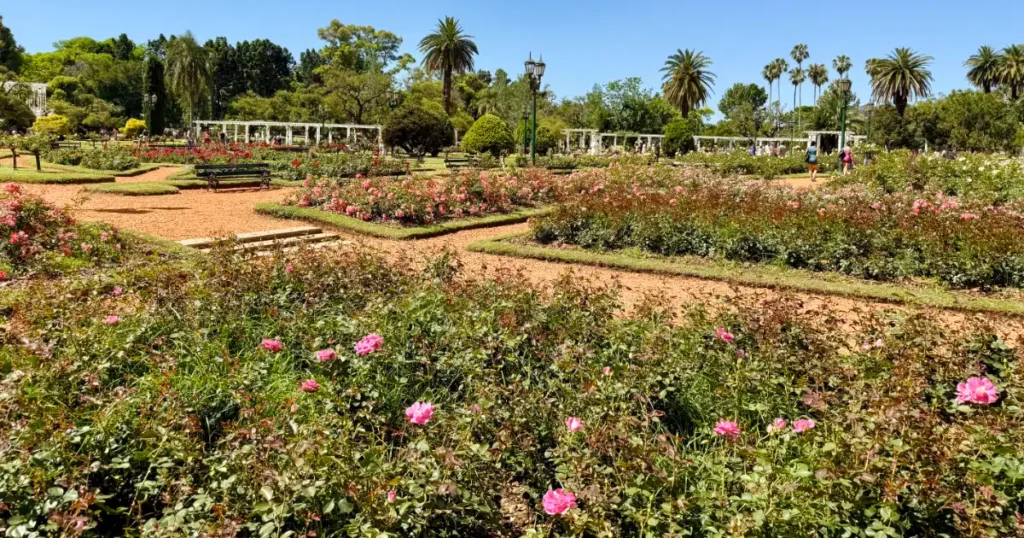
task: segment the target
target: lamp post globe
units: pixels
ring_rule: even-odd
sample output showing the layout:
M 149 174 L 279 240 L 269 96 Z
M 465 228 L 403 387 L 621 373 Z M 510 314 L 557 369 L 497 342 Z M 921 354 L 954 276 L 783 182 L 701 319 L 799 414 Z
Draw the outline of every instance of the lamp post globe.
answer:
M 532 96 L 532 114 L 531 137 L 531 164 L 536 164 L 536 142 L 537 120 L 537 96 L 541 86 L 541 80 L 545 72 L 546 66 L 541 55 L 540 60 L 535 62 L 532 58 L 532 51 L 528 58 L 524 63 L 526 74 L 529 80 Z

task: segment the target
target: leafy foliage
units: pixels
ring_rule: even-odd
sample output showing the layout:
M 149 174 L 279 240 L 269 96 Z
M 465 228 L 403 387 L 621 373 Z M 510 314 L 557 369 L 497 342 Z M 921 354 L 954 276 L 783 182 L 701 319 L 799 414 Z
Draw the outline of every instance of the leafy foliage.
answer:
M 40 134 L 58 136 L 70 134 L 70 122 L 68 118 L 60 115 L 55 114 L 53 115 L 39 117 L 32 125 L 33 131 Z
M 440 150 L 452 142 L 454 135 L 454 128 L 447 116 L 442 113 L 432 112 L 418 106 L 404 106 L 390 115 L 383 127 L 383 143 L 390 147 L 400 147 L 410 154 L 418 157 L 427 154 L 437 155 Z
M 511 129 L 498 117 L 489 113 L 480 117 L 462 139 L 462 148 L 466 151 L 474 153 L 489 153 L 496 157 L 513 149 L 515 145 Z

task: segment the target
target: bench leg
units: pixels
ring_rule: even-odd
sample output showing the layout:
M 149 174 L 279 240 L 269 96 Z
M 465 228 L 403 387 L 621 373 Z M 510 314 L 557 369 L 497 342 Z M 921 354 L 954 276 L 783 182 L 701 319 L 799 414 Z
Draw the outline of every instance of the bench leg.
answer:
M 217 188 L 217 180 L 216 176 L 210 176 L 208 179 L 208 189 L 209 191 L 213 191 L 215 192 Z
M 269 190 L 270 186 L 270 176 L 269 172 L 264 172 L 261 177 L 261 188 L 265 188 Z

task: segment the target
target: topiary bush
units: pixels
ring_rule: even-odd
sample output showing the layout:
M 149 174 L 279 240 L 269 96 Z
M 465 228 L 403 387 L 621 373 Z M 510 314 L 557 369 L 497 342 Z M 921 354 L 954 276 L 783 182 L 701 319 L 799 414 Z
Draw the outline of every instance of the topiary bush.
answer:
M 556 118 L 541 118 L 538 122 L 537 131 L 536 148 L 537 154 L 545 154 L 560 147 L 560 143 L 564 140 L 564 130 L 566 127 L 562 121 Z M 520 122 L 514 134 L 514 142 L 517 146 L 523 143 L 524 140 L 529 140 L 532 121 Z
M 448 117 L 442 113 L 427 110 L 417 105 L 405 105 L 394 112 L 384 124 L 382 136 L 385 144 L 390 147 L 399 147 L 418 158 L 426 154 L 437 155 L 443 147 L 449 143 L 454 136 L 454 127 Z
M 67 117 L 59 115 L 51 115 L 38 118 L 33 124 L 32 128 L 35 133 L 40 134 L 59 136 L 65 136 L 70 133 L 71 125 L 70 121 Z
M 127 121 L 123 129 L 123 134 L 129 138 L 134 138 L 138 136 L 147 128 L 146 123 L 142 120 L 131 118 L 127 120 Z
M 698 128 L 697 120 L 689 119 L 677 118 L 664 127 L 665 138 L 663 140 L 663 151 L 666 156 L 673 157 L 679 154 L 684 154 L 692 151 L 696 148 L 692 137 L 697 134 Z
M 511 151 L 515 145 L 512 132 L 502 119 L 492 114 L 486 114 L 478 119 L 466 134 L 462 141 L 462 147 L 465 151 L 473 153 L 488 153 L 497 157 L 503 152 Z

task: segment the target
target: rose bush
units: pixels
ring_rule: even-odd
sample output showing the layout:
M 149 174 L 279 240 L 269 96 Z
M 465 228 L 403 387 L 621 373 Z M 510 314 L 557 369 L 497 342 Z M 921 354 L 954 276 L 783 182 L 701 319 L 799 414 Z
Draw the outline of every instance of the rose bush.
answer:
M 1015 536 L 1024 517 L 1024 429 L 1020 428 L 1024 370 L 1019 352 L 971 321 L 943 327 L 926 315 L 838 320 L 786 300 L 751 309 L 741 296 L 722 318 L 697 310 L 678 316 L 653 299 L 624 314 L 614 292 L 566 277 L 545 290 L 507 273 L 494 280 L 437 277 L 458 271 L 435 261 L 422 272 L 356 251 L 317 250 L 253 262 L 225 249 L 192 267 L 177 263 L 150 263 L 131 274 L 94 274 L 35 287 L 5 306 L 12 334 L 0 348 L 0 521 L 11 536 L 315 536 L 880 536 Z M 372 332 L 384 342 L 371 354 L 357 355 L 353 346 Z M 337 356 L 323 362 L 314 354 L 330 345 Z M 259 345 L 271 335 L 281 344 L 275 353 Z M 124 295 L 110 294 L 113 281 L 124 284 Z M 731 342 L 717 336 L 715 328 L 729 328 Z

